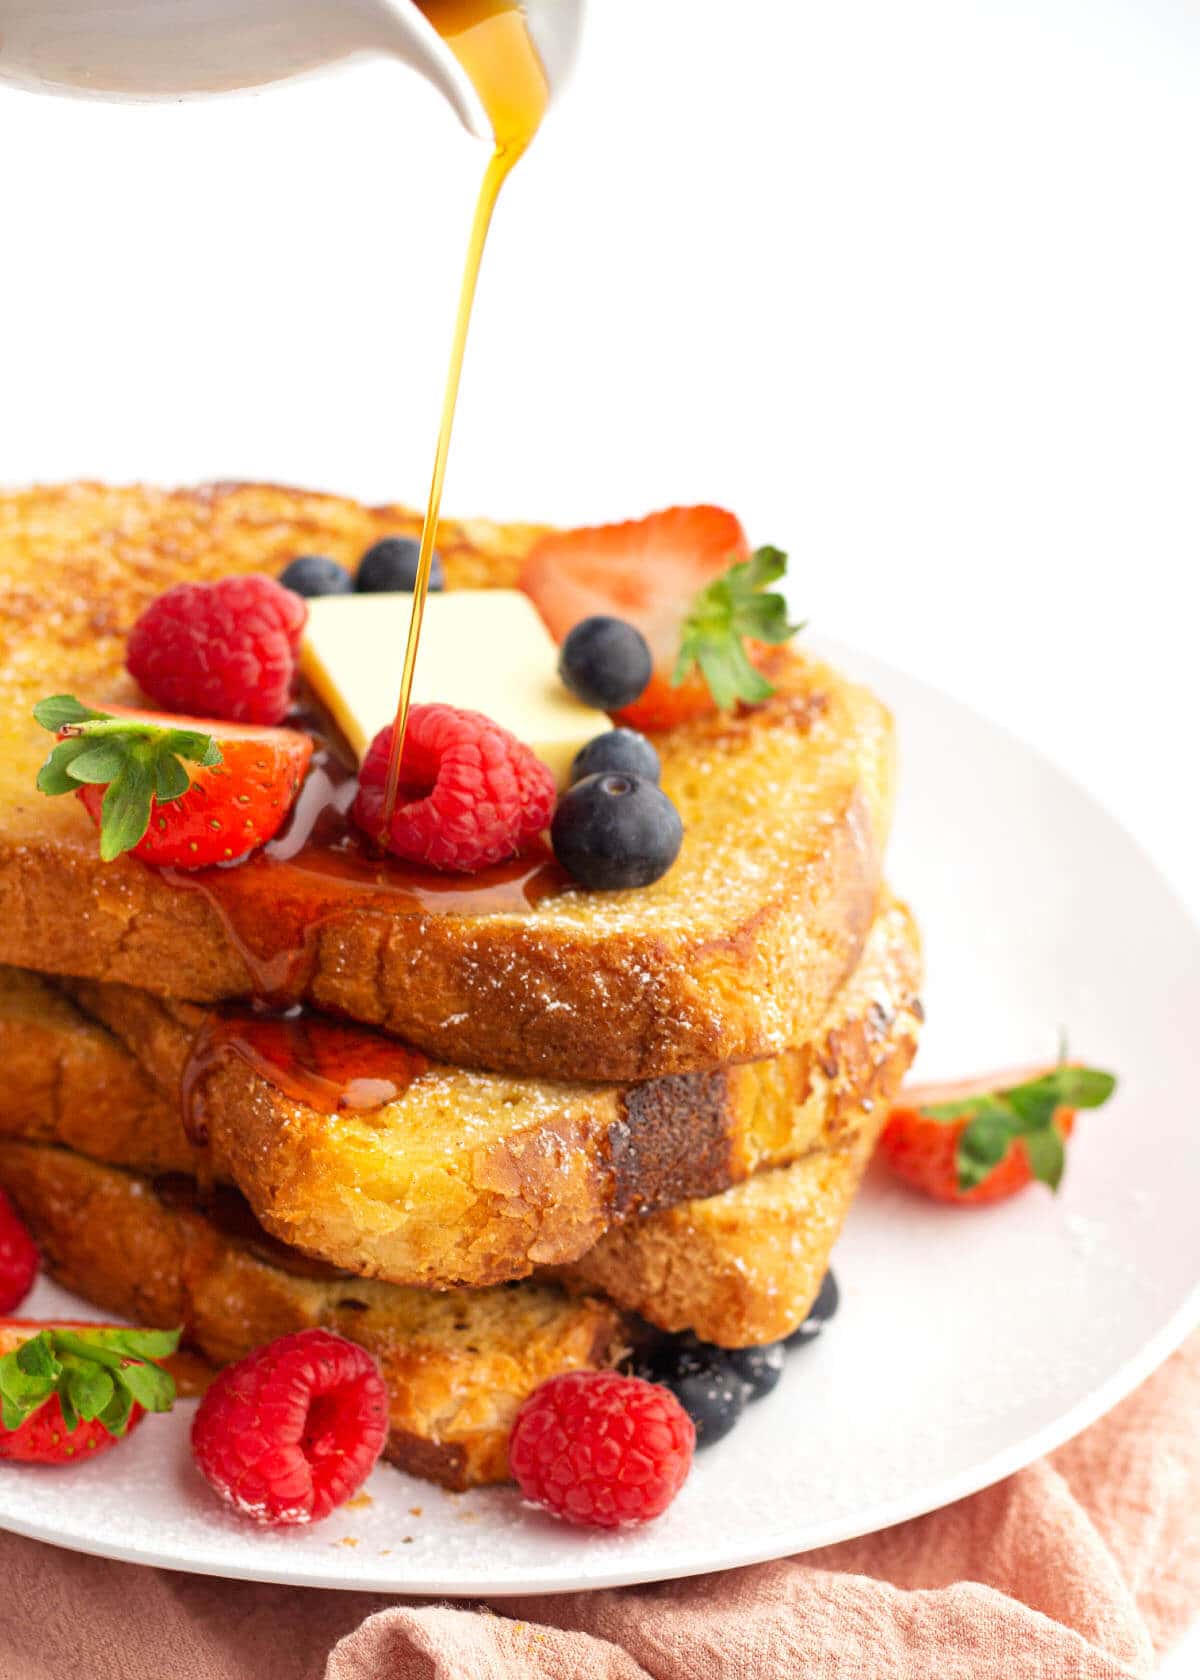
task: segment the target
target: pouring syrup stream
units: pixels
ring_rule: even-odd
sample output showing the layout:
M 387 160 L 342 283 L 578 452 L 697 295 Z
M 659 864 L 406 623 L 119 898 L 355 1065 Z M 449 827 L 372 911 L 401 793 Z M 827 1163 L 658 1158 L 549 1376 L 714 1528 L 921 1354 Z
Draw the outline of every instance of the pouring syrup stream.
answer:
M 379 842 L 385 842 L 398 798 L 402 753 L 437 532 L 443 487 L 466 343 L 482 257 L 494 209 L 503 184 L 536 133 L 550 100 L 546 77 L 517 0 L 418 0 L 421 9 L 462 65 L 472 83 L 492 127 L 495 145 L 478 194 L 464 265 L 414 589 L 412 609 L 390 751 Z

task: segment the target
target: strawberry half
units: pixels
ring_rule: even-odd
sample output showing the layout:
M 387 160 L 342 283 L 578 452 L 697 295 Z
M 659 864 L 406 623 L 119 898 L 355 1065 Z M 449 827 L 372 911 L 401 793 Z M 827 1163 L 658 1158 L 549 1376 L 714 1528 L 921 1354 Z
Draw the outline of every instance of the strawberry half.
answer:
M 559 643 L 577 623 L 593 615 L 614 615 L 638 627 L 649 645 L 654 663 L 650 684 L 639 699 L 616 714 L 622 724 L 643 730 L 662 730 L 733 701 L 716 693 L 707 660 L 697 655 L 698 670 L 679 670 L 689 627 L 706 592 L 751 554 L 742 526 L 734 514 L 712 505 L 670 508 L 637 521 L 551 533 L 539 540 L 526 562 L 519 582 Z M 743 684 L 758 650 L 743 645 L 743 626 L 733 628 Z M 782 612 L 782 598 L 757 596 L 759 601 L 778 601 Z M 768 632 L 762 640 L 787 639 Z
M 101 831 L 100 856 L 107 862 L 128 851 L 149 864 L 191 869 L 238 859 L 273 838 L 295 801 L 313 750 L 310 737 L 294 730 L 233 724 L 113 707 L 103 713 L 83 706 L 72 696 L 54 696 L 34 708 L 38 723 L 57 734 L 58 742 L 38 775 L 37 787 L 48 796 L 76 793 Z
M 1037 1179 L 1057 1191 L 1065 1165 L 1065 1142 L 1072 1132 L 1077 1109 L 1099 1107 L 1112 1095 L 1116 1081 L 1110 1073 L 1060 1062 L 1053 1066 L 949 1084 L 907 1088 L 891 1114 L 881 1139 L 880 1153 L 898 1177 L 935 1199 L 967 1205 L 995 1202 L 1015 1194 Z
M 157 1362 L 174 1353 L 179 1341 L 178 1331 L 156 1331 L 69 1321 L 43 1322 L 5 1318 L 0 1321 L 0 1459 L 45 1464 L 79 1462 L 111 1447 L 137 1425 L 146 1411 L 168 1411 L 174 1402 L 174 1382 Z

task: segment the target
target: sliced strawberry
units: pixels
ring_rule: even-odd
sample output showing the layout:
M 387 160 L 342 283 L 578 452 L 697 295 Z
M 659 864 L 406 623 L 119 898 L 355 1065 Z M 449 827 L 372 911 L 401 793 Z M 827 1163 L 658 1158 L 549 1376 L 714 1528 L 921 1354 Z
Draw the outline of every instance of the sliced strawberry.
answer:
M 751 552 L 741 524 L 733 514 L 716 506 L 674 507 L 637 521 L 547 534 L 527 558 L 519 583 L 534 601 L 553 636 L 560 642 L 579 621 L 597 614 L 615 615 L 635 625 L 647 639 L 655 664 L 650 686 L 639 700 L 616 715 L 630 727 L 658 730 L 713 709 L 714 701 L 704 678 L 693 672 L 678 687 L 671 684 L 681 649 L 685 623 L 698 594 Z
M 175 1395 L 173 1380 L 158 1363 L 176 1351 L 179 1333 L 66 1320 L 46 1322 L 7 1318 L 0 1321 L 0 1459 L 46 1464 L 79 1462 L 109 1448 L 136 1427 L 146 1410 L 169 1411 Z
M 1116 1083 L 1112 1075 L 1072 1064 L 1062 1064 L 948 1084 L 907 1088 L 890 1116 L 879 1145 L 881 1154 L 898 1177 L 935 1199 L 969 1205 L 994 1202 L 1011 1196 L 1037 1179 L 1056 1191 L 1065 1165 L 1064 1144 L 1072 1133 L 1077 1109 L 1100 1107 L 1111 1095 Z
M 101 831 L 101 854 L 107 862 L 126 851 L 153 865 L 191 868 L 231 861 L 264 844 L 278 831 L 297 795 L 313 751 L 310 736 L 289 729 L 249 726 L 113 707 L 101 713 L 83 706 L 71 696 L 56 696 L 34 708 L 39 722 L 56 733 L 59 741 L 38 776 L 38 789 L 49 795 L 76 792 Z

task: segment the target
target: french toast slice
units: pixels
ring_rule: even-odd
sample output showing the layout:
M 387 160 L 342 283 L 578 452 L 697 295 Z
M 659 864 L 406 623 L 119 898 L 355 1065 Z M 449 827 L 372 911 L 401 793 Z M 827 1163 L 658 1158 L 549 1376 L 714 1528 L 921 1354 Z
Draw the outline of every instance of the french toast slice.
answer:
M 540 1383 L 563 1371 L 604 1368 L 617 1362 L 627 1346 L 628 1324 L 618 1308 L 591 1294 L 570 1295 L 550 1281 L 437 1294 L 348 1277 L 304 1261 L 257 1231 L 230 1195 L 222 1217 L 198 1211 L 189 1181 L 176 1178 L 157 1183 L 63 1149 L 3 1141 L 0 1145 L 0 1180 L 32 1229 L 48 1271 L 59 1282 L 106 1312 L 160 1327 L 182 1325 L 189 1345 L 217 1365 L 234 1361 L 277 1336 L 320 1324 L 365 1346 L 379 1361 L 390 1395 L 390 1429 L 385 1455 L 403 1470 L 454 1489 L 504 1481 L 508 1478 L 507 1437 L 518 1406 Z
M 95 703 L 137 700 L 123 669 L 124 636 L 144 606 L 171 583 L 257 569 L 275 573 L 298 552 L 320 551 L 349 562 L 381 534 L 417 530 L 415 513 L 267 486 L 227 485 L 175 492 L 74 485 L 0 495 L 0 962 L 125 983 L 197 1001 L 275 993 L 378 1026 L 453 1064 L 574 1080 L 634 1081 L 775 1055 L 814 1039 L 837 991 L 856 964 L 878 905 L 893 780 L 891 720 L 876 698 L 801 651 L 776 650 L 771 701 L 680 726 L 658 738 L 665 788 L 682 813 L 686 836 L 678 863 L 655 885 L 602 895 L 564 888 L 513 909 L 511 896 L 478 889 L 435 911 L 390 877 L 368 889 L 268 851 L 236 868 L 164 875 L 131 858 L 101 864 L 93 828 L 76 800 L 41 798 L 33 784 L 48 743 L 30 715 L 39 696 L 70 690 Z M 439 538 L 450 587 L 512 585 L 538 528 L 444 521 Z
M 536 1283 L 553 1275 L 568 1287 L 592 1294 L 600 1286 L 613 1302 L 664 1329 L 694 1328 L 704 1339 L 733 1347 L 775 1339 L 790 1332 L 805 1316 L 883 1120 L 916 1048 L 914 1019 L 909 1029 L 879 1040 L 885 1047 L 868 1080 L 828 1121 L 822 1143 L 788 1166 L 768 1168 L 720 1193 L 638 1216 L 616 1227 L 571 1265 L 535 1272 Z M 154 1174 L 200 1179 L 221 1204 L 234 1194 L 231 1186 L 214 1184 L 212 1155 L 189 1145 L 174 1109 L 155 1092 L 134 1061 L 105 1029 L 80 1017 L 77 1026 L 53 1009 L 37 1009 L 36 992 L 51 990 L 35 979 L 20 1008 L 0 1012 L 0 1057 L 13 1048 L 0 1094 L 0 1138 L 15 1144 L 31 1138 L 43 1145 L 70 1137 L 80 1155 L 106 1146 L 120 1166 L 149 1165 Z M 86 1101 L 87 1068 L 97 1069 L 97 1089 L 128 1075 L 144 1087 L 124 1123 L 118 1115 L 98 1114 Z M 292 1267 L 364 1281 L 267 1234 L 244 1203 L 258 1241 L 288 1255 Z M 851 1038 L 829 1033 L 823 1048 L 825 1079 L 836 1080 L 838 1058 L 853 1052 Z M 62 1110 L 78 1101 L 83 1120 L 69 1121 Z M 10 971 L 4 989 L 10 997 L 21 989 Z
M 848 1141 L 862 1124 L 862 1103 L 896 1087 L 916 1048 L 920 961 L 916 932 L 907 910 L 891 902 L 876 919 L 859 965 L 812 1044 L 769 1060 L 620 1087 L 565 1085 L 432 1066 L 394 1101 L 367 1113 L 320 1111 L 292 1097 L 242 1053 L 209 1049 L 207 1011 L 132 988 L 88 981 L 65 983 L 72 996 L 130 1050 L 163 1099 L 154 1137 L 142 1122 L 121 1153 L 111 1149 L 117 1119 L 105 1119 L 95 1147 L 66 1104 L 60 1140 L 88 1154 L 143 1170 L 202 1170 L 239 1188 L 264 1226 L 279 1240 L 360 1274 L 423 1286 L 485 1285 L 528 1275 L 535 1267 L 578 1261 L 610 1228 L 662 1208 L 712 1195 L 764 1169 L 793 1162 L 817 1147 Z M 78 1045 L 60 997 L 36 1050 L 42 1069 L 74 1064 Z M 30 1054 L 28 1021 L 37 1011 L 12 1012 L 0 991 L 0 1056 Z M 20 1129 L 33 1109 L 17 1079 L 0 1098 L 0 1134 Z M 202 1110 L 208 1148 L 196 1155 L 179 1120 L 179 1093 Z M 101 1062 L 113 1062 L 111 1040 Z M 93 1059 L 94 1024 L 87 1036 Z

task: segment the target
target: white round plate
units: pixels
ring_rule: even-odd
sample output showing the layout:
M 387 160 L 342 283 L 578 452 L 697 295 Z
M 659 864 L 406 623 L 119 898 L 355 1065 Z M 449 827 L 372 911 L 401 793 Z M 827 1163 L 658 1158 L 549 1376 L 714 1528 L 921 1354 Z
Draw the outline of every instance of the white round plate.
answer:
M 1195 1023 L 1200 1017 L 1200 937 L 1146 858 L 1108 816 L 1027 746 L 911 678 L 836 649 L 832 657 L 875 686 L 896 710 L 904 750 L 891 879 L 916 907 L 926 937 L 928 1029 L 920 1060 L 921 1078 L 970 1074 L 1053 1056 L 1059 1024 L 1070 1028 L 1071 1052 L 1120 1073 L 1118 1098 L 1080 1123 L 1060 1197 L 1038 1190 L 988 1211 L 947 1209 L 911 1196 L 875 1169 L 835 1254 L 843 1310 L 821 1339 L 792 1355 L 777 1391 L 751 1407 L 732 1436 L 699 1456 L 689 1482 L 667 1516 L 644 1530 L 604 1536 L 566 1528 L 525 1507 L 510 1488 L 452 1496 L 384 1467 L 374 1473 L 365 1497 L 310 1531 L 260 1532 L 221 1511 L 190 1468 L 187 1440 L 191 1406 L 148 1423 L 109 1457 L 64 1473 L 5 1466 L 0 1474 L 0 1526 L 68 1547 L 176 1569 L 317 1586 L 462 1596 L 549 1592 L 683 1576 L 775 1557 L 855 1536 L 937 1507 L 997 1480 L 1068 1438 L 1128 1393 L 1200 1320 L 1200 1153 L 1194 1115 Z M 60 1291 L 41 1285 L 29 1310 L 50 1315 L 69 1304 Z

